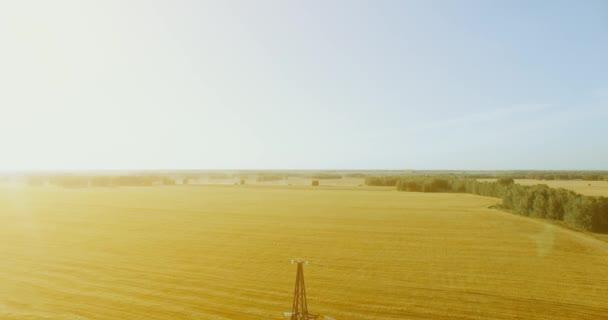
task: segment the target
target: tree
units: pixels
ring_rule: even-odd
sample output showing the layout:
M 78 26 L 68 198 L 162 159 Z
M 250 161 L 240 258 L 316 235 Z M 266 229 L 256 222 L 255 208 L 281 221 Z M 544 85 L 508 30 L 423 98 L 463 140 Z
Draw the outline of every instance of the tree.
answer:
M 545 218 L 547 214 L 548 210 L 548 202 L 546 197 L 542 192 L 538 192 L 534 197 L 533 203 L 532 216 L 541 218 Z
M 497 179 L 497 183 L 504 186 L 508 186 L 513 184 L 515 183 L 514 179 L 510 178 L 502 177 L 504 178 L 501 178 Z
M 547 211 L 546 218 L 556 220 L 563 220 L 563 200 L 566 196 L 563 196 L 561 191 L 557 190 L 553 190 L 550 194 L 547 203 Z
M 577 197 L 572 203 L 567 211 L 564 216 L 564 221 L 572 226 L 586 230 L 592 230 L 593 224 L 593 211 L 595 203 L 594 204 L 595 199 L 588 197 Z

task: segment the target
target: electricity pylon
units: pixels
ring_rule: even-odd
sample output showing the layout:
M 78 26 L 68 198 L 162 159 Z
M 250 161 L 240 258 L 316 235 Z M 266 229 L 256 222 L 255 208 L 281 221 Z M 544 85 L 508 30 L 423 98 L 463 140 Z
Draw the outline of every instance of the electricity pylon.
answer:
M 290 320 L 311 320 L 320 318 L 320 315 L 309 314 L 307 307 L 307 303 L 303 269 L 303 265 L 309 263 L 309 260 L 297 259 L 292 259 L 291 262 L 297 264 L 297 272 L 294 293 L 292 308 L 292 312 L 285 312 L 284 315 L 286 317 L 290 317 Z M 327 316 L 323 316 L 327 320 L 335 320 L 332 318 Z

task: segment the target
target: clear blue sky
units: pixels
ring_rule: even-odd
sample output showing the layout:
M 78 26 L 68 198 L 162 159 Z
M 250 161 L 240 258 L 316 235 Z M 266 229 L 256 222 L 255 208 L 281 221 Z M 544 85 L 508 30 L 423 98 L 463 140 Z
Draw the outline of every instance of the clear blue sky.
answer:
M 0 122 L 0 170 L 100 169 L 608 169 L 608 1 L 16 1 L 0 3 Z

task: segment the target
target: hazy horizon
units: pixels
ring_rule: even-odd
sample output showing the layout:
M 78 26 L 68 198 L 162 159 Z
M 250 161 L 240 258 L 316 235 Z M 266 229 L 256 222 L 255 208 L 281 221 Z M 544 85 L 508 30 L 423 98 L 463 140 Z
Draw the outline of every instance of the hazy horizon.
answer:
M 316 1 L 299 2 L 281 1 L 151 1 L 141 2 L 103 1 L 22 1 L 0 3 L 0 75 L 1 153 L 0 171 L 169 170 L 337 170 L 608 170 L 608 60 L 608 3 L 604 1 L 567 2 L 397 1 Z

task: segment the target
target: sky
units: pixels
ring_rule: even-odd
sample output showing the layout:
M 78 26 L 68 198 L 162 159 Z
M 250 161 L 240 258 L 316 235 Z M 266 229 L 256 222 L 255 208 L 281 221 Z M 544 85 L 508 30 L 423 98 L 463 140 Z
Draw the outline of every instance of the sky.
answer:
M 25 170 L 231 169 L 342 169 L 567 170 L 608 170 L 608 1 L 354 1 L 350 0 L 262 1 L 0 1 L 0 171 Z

